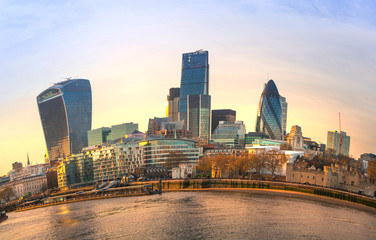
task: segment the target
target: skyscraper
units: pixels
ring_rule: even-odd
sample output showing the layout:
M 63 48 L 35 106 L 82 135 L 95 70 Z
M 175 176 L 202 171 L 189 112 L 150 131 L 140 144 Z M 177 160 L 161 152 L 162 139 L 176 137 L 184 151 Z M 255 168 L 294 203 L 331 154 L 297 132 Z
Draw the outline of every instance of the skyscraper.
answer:
M 199 137 L 207 141 L 209 140 L 210 136 L 210 117 L 211 95 L 188 95 L 187 101 L 188 103 L 187 107 L 188 111 L 187 114 L 187 129 L 191 132 L 193 137 Z
M 168 107 L 166 117 L 170 117 L 171 119 L 171 121 L 177 121 L 179 120 L 178 115 L 179 117 L 179 106 L 180 88 L 170 88 L 169 93 L 169 94 L 167 97 L 168 103 Z
M 338 132 L 336 131 L 328 131 L 327 138 L 327 144 L 326 148 L 328 149 L 332 149 L 334 154 L 337 155 L 339 154 L 340 136 L 342 134 L 342 139 L 341 152 L 340 152 L 342 155 L 349 156 L 350 140 L 350 136 L 346 135 L 346 132 L 341 131 L 341 134 Z
M 273 80 L 269 80 L 265 87 L 260 99 L 259 105 L 256 122 L 256 132 L 261 132 L 269 135 L 271 139 L 282 140 L 282 113 L 280 100 L 280 96 L 277 88 Z
M 286 135 L 287 116 L 287 113 L 288 103 L 286 102 L 286 98 L 282 96 L 280 96 L 281 107 L 282 115 L 282 131 L 283 135 Z
M 37 102 L 41 120 L 50 161 L 69 156 L 72 153 L 76 153 L 80 152 L 82 148 L 88 145 L 87 132 L 91 129 L 92 115 L 92 101 L 91 88 L 89 80 L 83 79 L 69 79 L 55 84 L 41 93 L 37 97 Z
M 222 109 L 218 110 L 212 110 L 212 122 L 211 133 L 213 133 L 217 127 L 220 121 L 231 122 L 235 122 L 236 120 L 236 111 L 229 109 Z
M 181 82 L 180 93 L 179 112 L 180 116 L 179 120 L 185 120 L 187 116 L 187 95 L 208 95 L 209 83 L 209 72 L 208 55 L 208 51 L 199 50 L 197 51 L 183 54 L 182 59 L 182 69 Z
M 208 141 L 210 137 L 210 132 L 211 98 L 208 94 L 209 84 L 209 74 L 208 51 L 199 50 L 197 51 L 183 54 L 182 61 L 182 70 L 180 94 L 179 107 L 179 120 L 184 120 L 186 125 L 187 130 L 192 131 L 192 136 L 201 138 Z

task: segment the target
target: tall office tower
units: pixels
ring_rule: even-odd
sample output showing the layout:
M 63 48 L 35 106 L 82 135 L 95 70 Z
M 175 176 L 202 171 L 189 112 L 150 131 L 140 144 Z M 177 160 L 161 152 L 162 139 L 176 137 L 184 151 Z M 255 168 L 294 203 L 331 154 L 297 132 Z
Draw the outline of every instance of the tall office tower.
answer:
M 69 79 L 55 84 L 41 93 L 37 97 L 37 102 L 43 129 L 49 158 L 50 161 L 54 161 L 59 158 L 67 157 L 72 153 L 76 153 L 80 152 L 82 148 L 87 146 L 88 141 L 87 136 L 87 132 L 91 129 L 92 117 L 92 101 L 91 88 L 89 80 L 83 79 Z
M 208 51 L 199 50 L 194 52 L 188 53 L 183 54 L 182 59 L 182 65 L 181 84 L 180 91 L 179 114 L 179 120 L 186 120 L 187 116 L 188 95 L 209 95 L 208 87 L 209 89 L 209 72 L 208 55 Z
M 229 109 L 222 109 L 218 110 L 212 110 L 212 122 L 211 133 L 213 133 L 217 127 L 220 121 L 231 122 L 235 122 L 236 120 L 236 111 Z
M 286 98 L 282 96 L 280 96 L 281 107 L 282 115 L 282 131 L 283 135 L 286 135 L 287 116 L 288 103 L 286 102 Z
M 111 126 L 111 131 L 108 136 L 107 139 L 108 140 L 114 141 L 123 137 L 125 137 L 125 135 L 131 134 L 133 131 L 138 130 L 138 123 L 135 123 L 131 122 L 129 123 L 125 123 Z
M 210 117 L 211 95 L 187 95 L 187 110 L 188 108 L 187 117 L 187 130 L 191 131 L 193 137 L 199 137 L 205 140 L 209 140 L 210 136 Z
M 179 117 L 179 106 L 180 92 L 180 88 L 170 88 L 169 93 L 168 97 L 167 95 L 168 105 L 167 113 L 166 115 L 171 118 L 171 121 L 177 121 L 179 120 L 178 115 Z
M 101 144 L 107 142 L 107 138 L 111 131 L 111 128 L 107 127 L 103 127 L 101 128 L 90 130 L 88 132 L 88 146 L 92 146 Z
M 327 138 L 327 144 L 326 148 L 328 149 L 332 149 L 333 150 L 335 155 L 338 155 L 339 151 L 340 139 L 340 133 L 336 131 L 328 131 Z M 346 132 L 341 131 L 342 138 L 341 153 L 342 155 L 349 156 L 350 140 L 350 136 L 346 135 Z
M 280 96 L 277 88 L 273 80 L 269 80 L 265 87 L 260 99 L 259 105 L 256 122 L 256 132 L 261 132 L 269 135 L 271 139 L 280 140 L 282 139 L 282 113 L 281 109 Z

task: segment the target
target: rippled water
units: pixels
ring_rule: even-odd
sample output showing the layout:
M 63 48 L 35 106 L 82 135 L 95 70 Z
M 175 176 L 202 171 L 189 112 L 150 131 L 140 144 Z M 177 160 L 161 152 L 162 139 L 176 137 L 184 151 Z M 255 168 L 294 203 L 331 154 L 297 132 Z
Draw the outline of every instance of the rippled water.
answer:
M 362 211 L 330 204 L 279 196 L 264 195 L 259 193 L 217 192 L 177 192 L 150 196 L 108 199 L 80 202 L 37 209 L 18 213 L 9 213 L 9 219 L 0 224 L 0 239 L 376 239 L 376 215 Z

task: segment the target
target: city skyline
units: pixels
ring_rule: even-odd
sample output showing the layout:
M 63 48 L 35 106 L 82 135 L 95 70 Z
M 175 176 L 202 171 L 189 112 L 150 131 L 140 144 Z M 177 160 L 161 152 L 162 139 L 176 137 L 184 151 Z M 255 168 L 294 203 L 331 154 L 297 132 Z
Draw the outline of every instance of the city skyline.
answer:
M 262 2 L 209 3 L 180 4 L 163 2 L 146 8 L 140 3 L 120 3 L 116 6 L 99 2 L 87 3 L 73 1 L 65 3 L 25 3 L 21 5 L 10 3 L 1 3 L 3 22 L 0 29 L 8 39 L 2 39 L 1 73 L 2 77 L 0 95 L 1 125 L 3 153 L 0 162 L 0 176 L 10 171 L 12 162 L 26 162 L 26 153 L 29 152 L 31 162 L 43 162 L 46 148 L 35 97 L 44 89 L 66 77 L 84 78 L 91 80 L 93 99 L 93 129 L 128 122 L 139 123 L 141 131 L 147 131 L 148 118 L 165 116 L 166 95 L 171 87 L 179 87 L 181 73 L 181 54 L 204 48 L 210 52 L 210 94 L 212 98 L 212 109 L 234 109 L 237 113 L 237 119 L 243 121 L 249 133 L 254 128 L 259 98 L 268 77 L 276 81 L 278 89 L 289 102 L 287 129 L 294 125 L 301 126 L 305 136 L 325 144 L 327 131 L 338 130 L 338 111 L 342 116 L 342 129 L 351 136 L 350 154 L 356 158 L 362 153 L 375 151 L 372 135 L 376 128 L 372 123 L 376 115 L 376 98 L 372 91 L 376 89 L 374 64 L 376 51 L 375 16 L 375 3 L 364 1 L 348 1 L 339 8 L 330 4 L 324 6 L 318 2 L 282 3 L 276 1 Z

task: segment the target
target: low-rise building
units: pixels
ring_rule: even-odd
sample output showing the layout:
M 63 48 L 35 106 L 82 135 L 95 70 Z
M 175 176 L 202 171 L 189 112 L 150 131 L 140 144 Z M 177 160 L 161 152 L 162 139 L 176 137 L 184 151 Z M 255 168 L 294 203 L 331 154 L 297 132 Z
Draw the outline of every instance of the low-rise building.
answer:
M 38 174 L 29 176 L 21 179 L 16 180 L 12 182 L 13 191 L 16 198 L 19 198 L 25 196 L 32 196 L 32 195 L 41 193 L 47 190 L 47 180 L 46 175 L 47 174 L 43 173 L 42 174 Z
M 194 178 L 196 175 L 196 165 L 191 163 L 183 163 L 179 164 L 179 167 L 172 168 L 172 178 L 175 179 L 179 179 L 184 178 L 182 179 L 189 178 Z
M 366 177 L 362 175 L 345 170 L 347 168 L 339 165 L 325 166 L 323 170 L 317 169 L 313 166 L 309 168 L 303 167 L 297 167 L 292 163 L 288 163 L 286 173 L 286 181 L 293 183 L 301 183 L 314 185 L 326 187 L 331 188 L 335 188 L 355 192 L 363 192 L 367 195 L 371 196 L 376 197 L 376 185 L 368 182 Z
M 244 146 L 244 138 L 246 131 L 245 126 L 242 121 L 228 122 L 223 121 L 219 121 L 218 125 L 214 131 L 211 138 L 213 143 L 218 143 L 223 144 L 230 147 L 240 146 Z

